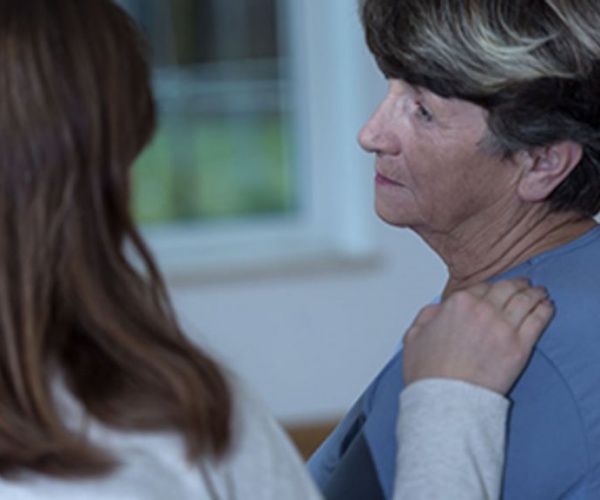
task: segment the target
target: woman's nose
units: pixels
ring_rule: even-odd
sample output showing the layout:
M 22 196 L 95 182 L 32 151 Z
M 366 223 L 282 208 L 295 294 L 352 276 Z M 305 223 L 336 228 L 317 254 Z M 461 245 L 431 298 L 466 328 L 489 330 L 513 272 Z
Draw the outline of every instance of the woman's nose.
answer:
M 377 141 L 379 133 L 378 134 L 377 125 L 375 121 L 375 113 L 363 126 L 359 132 L 358 137 L 358 142 L 362 149 L 370 153 L 375 153 L 377 150 Z
M 393 124 L 390 119 L 388 107 L 388 103 L 384 100 L 359 132 L 358 137 L 358 141 L 362 149 L 370 153 L 398 154 L 400 150 L 398 137 L 394 130 Z

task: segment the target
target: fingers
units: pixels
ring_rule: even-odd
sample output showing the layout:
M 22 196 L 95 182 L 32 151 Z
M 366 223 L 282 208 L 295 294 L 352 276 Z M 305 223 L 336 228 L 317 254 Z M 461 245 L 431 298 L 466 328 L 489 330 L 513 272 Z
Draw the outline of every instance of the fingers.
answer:
M 468 289 L 468 292 L 472 295 L 478 298 L 482 298 L 487 294 L 489 290 L 493 285 L 483 282 L 476 285 L 472 286 Z
M 508 392 L 525 366 L 534 346 L 553 315 L 553 307 L 547 296 L 546 290 L 540 287 L 532 288 L 527 280 L 504 280 L 493 284 L 482 284 L 454 293 L 442 303 L 424 308 L 419 314 L 405 337 L 403 374 L 406 384 L 425 378 L 446 378 L 466 381 L 503 394 Z
M 538 287 L 532 288 L 527 280 L 521 279 L 515 279 L 511 280 L 504 280 L 489 286 L 482 298 L 492 304 L 497 310 L 502 311 L 505 320 L 514 328 L 519 328 L 525 319 L 528 318 L 529 313 L 535 309 L 539 303 L 546 299 L 548 295 L 546 289 L 542 287 Z
M 536 309 L 539 304 L 546 299 L 548 295 L 546 290 L 540 287 L 536 287 L 519 292 L 513 295 L 505 307 L 505 319 L 512 327 L 519 328 L 525 320 L 529 318 L 529 314 Z
M 536 304 L 534 308 L 527 314 L 519 328 L 518 334 L 524 347 L 528 349 L 532 348 L 539 338 L 541 334 L 553 316 L 554 312 L 554 308 L 552 304 L 548 299 L 544 299 Z
M 484 301 L 490 303 L 501 315 L 504 321 L 517 330 L 527 343 L 533 345 L 553 315 L 553 307 L 548 298 L 548 291 L 542 287 L 531 287 L 528 280 L 519 278 L 499 281 L 493 284 L 488 284 L 484 287 L 477 285 L 467 290 L 471 295 L 478 296 Z
M 419 313 L 413 322 L 413 326 L 421 326 L 424 324 L 429 322 L 434 317 L 440 306 L 440 304 L 431 304 L 424 307 Z
M 404 337 L 404 342 L 410 342 L 413 338 L 423 326 L 430 322 L 434 317 L 439 309 L 440 304 L 432 304 L 425 307 L 420 311 L 410 327 L 407 331 Z
M 521 278 L 504 280 L 489 285 L 483 297 L 486 300 L 498 309 L 504 309 L 515 295 L 526 290 L 530 287 L 529 281 Z

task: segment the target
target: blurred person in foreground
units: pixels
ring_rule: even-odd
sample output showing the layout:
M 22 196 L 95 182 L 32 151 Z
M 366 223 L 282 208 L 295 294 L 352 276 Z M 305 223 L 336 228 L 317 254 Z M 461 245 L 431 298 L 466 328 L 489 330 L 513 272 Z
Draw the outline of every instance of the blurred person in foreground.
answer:
M 589 0 L 363 0 L 361 8 L 367 43 L 390 86 L 387 95 L 359 135 L 360 146 L 375 155 L 375 203 L 378 216 L 391 225 L 415 231 L 445 262 L 449 274 L 440 300 L 475 284 L 520 276 L 546 288 L 555 303 L 556 314 L 534 351 L 527 368 L 507 396 L 512 403 L 502 493 L 503 499 L 600 499 L 600 231 L 594 219 L 600 206 L 600 1 Z M 328 500 L 391 498 L 394 485 L 398 449 L 394 434 L 397 412 L 397 394 L 404 388 L 402 353 L 392 358 L 309 463 L 311 472 Z
M 289 441 L 261 403 L 241 382 L 186 339 L 177 322 L 159 272 L 132 219 L 130 209 L 130 167 L 155 130 L 155 112 L 144 45 L 130 18 L 110 0 L 0 0 L 0 137 L 0 395 L 0 499 L 241 499 L 306 500 L 322 498 Z M 471 485 L 476 499 L 485 486 L 477 479 L 482 462 L 494 482 L 502 467 L 502 431 L 507 406 L 501 395 L 522 369 L 534 343 L 553 312 L 545 291 L 518 280 L 473 288 L 438 306 L 424 310 L 409 333 L 413 348 L 407 354 L 414 410 L 402 413 L 419 437 L 419 413 L 440 400 L 430 392 L 441 384 L 451 383 L 444 391 L 448 402 L 470 425 L 452 429 L 464 437 L 459 446 L 444 437 L 445 426 L 437 429 L 441 437 L 432 444 L 429 432 L 422 442 L 422 450 L 446 442 L 450 455 L 465 454 L 461 480 Z M 421 488 L 422 464 L 402 461 L 398 472 L 417 479 L 413 488 Z M 483 340 L 453 343 L 478 346 L 465 364 L 462 350 L 445 345 L 448 338 Z M 433 454 L 425 473 L 446 474 L 447 465 Z M 433 377 L 459 380 L 430 380 L 426 391 L 416 381 Z M 482 440 L 476 436 L 490 436 L 488 447 L 470 446 Z M 508 356 L 486 362 L 498 349 Z

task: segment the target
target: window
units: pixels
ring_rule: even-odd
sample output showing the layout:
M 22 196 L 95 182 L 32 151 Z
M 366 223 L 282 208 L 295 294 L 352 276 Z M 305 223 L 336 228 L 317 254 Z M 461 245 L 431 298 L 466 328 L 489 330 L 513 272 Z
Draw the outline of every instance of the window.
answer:
M 358 257 L 368 251 L 368 240 L 353 206 L 365 195 L 357 192 L 357 172 L 352 172 L 355 150 L 357 96 L 354 45 L 359 27 L 355 11 L 341 0 L 119 0 L 143 28 L 153 51 L 154 87 L 160 114 L 160 126 L 152 144 L 141 156 L 134 170 L 135 199 L 134 210 L 159 260 L 171 279 L 201 272 L 284 265 L 344 254 Z

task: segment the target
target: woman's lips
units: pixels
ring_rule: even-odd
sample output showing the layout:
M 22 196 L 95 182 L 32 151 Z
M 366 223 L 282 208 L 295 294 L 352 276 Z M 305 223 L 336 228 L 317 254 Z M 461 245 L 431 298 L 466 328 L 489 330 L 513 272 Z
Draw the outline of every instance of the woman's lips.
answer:
M 376 173 L 375 179 L 375 183 L 382 186 L 387 185 L 398 186 L 402 186 L 402 184 L 398 182 L 392 180 L 379 173 Z

